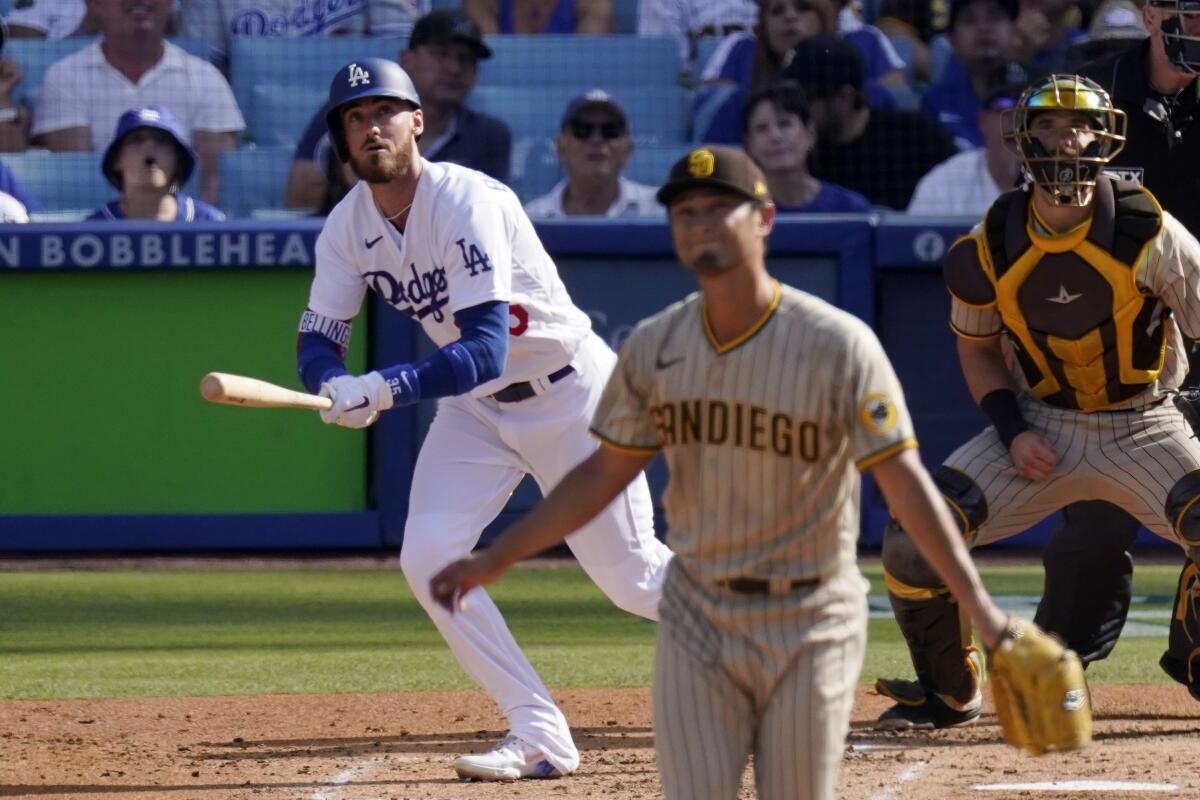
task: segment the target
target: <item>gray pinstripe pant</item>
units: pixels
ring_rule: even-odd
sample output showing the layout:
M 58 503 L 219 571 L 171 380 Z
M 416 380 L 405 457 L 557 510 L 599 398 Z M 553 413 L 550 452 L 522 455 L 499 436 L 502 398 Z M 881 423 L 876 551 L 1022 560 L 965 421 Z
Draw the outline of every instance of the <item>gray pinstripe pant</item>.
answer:
M 655 743 L 665 796 L 669 800 L 735 800 L 748 757 L 753 753 L 758 797 L 764 800 L 832 800 L 866 642 L 866 581 L 852 568 L 814 588 L 771 597 L 735 595 L 694 581 L 675 561 L 665 582 L 657 642 L 653 698 Z
M 1052 474 L 1042 481 L 1029 481 L 1018 475 L 1006 448 L 1000 442 L 994 428 L 989 427 L 958 449 L 944 463 L 970 476 L 983 491 L 987 504 L 987 520 L 968 542 L 972 546 L 995 542 L 1023 531 L 1060 509 L 1078 500 L 1106 500 L 1126 510 L 1150 530 L 1189 549 L 1176 532 L 1164 509 L 1169 491 L 1183 476 L 1200 469 L 1200 443 L 1170 399 L 1141 410 L 1085 413 L 1060 409 L 1023 396 L 1022 410 L 1031 427 L 1048 438 L 1060 459 Z

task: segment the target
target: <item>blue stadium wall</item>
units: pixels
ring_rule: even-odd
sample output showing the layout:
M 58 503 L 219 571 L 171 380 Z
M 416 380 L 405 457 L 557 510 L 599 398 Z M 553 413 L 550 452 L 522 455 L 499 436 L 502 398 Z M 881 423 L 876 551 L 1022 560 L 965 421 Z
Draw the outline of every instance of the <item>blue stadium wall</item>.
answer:
M 11 323 L 0 366 L 7 390 L 0 394 L 0 417 L 10 426 L 0 483 L 0 552 L 133 552 L 397 548 L 402 540 L 410 473 L 434 404 L 392 410 L 368 433 L 326 427 L 307 411 L 231 409 L 202 403 L 195 385 L 207 370 L 245 373 L 295 387 L 293 352 L 296 321 L 305 304 L 319 220 L 282 224 L 249 222 L 183 226 L 128 223 L 10 226 L 0 230 L 0 314 Z M 962 380 L 947 323 L 948 299 L 940 278 L 939 257 L 971 221 L 869 216 L 781 219 L 770 241 L 769 267 L 780 280 L 829 300 L 873 324 L 905 387 L 926 464 L 932 467 L 985 424 Z M 695 289 L 694 281 L 673 259 L 667 227 L 658 222 L 557 222 L 538 226 L 576 303 L 587 311 L 597 332 L 616 348 L 636 321 Z M 356 369 L 414 359 L 430 345 L 406 317 L 372 300 L 356 321 L 351 366 Z M 888 515 L 869 480 L 864 488 L 863 547 L 877 547 Z M 493 535 L 538 498 L 527 480 L 485 536 Z M 1049 520 L 1009 544 L 1038 545 L 1051 528 Z M 657 495 L 665 483 L 664 469 L 657 463 L 650 474 Z M 1143 544 L 1158 543 L 1143 530 Z

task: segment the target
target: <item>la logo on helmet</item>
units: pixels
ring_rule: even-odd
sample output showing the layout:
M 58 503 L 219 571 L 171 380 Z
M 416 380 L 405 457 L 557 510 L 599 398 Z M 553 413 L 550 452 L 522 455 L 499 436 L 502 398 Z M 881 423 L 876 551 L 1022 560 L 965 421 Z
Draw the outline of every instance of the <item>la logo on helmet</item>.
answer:
M 348 68 L 349 74 L 349 87 L 356 87 L 360 84 L 370 84 L 370 73 L 357 65 L 357 63 L 351 63 Z

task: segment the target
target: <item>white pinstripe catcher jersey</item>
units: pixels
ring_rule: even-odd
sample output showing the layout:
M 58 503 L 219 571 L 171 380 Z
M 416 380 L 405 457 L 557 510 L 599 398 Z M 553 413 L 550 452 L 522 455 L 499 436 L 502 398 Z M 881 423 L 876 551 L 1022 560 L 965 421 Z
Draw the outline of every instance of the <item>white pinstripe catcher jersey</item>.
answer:
M 688 573 L 705 582 L 735 577 L 806 579 L 826 577 L 854 566 L 859 526 L 859 471 L 915 444 L 912 426 L 896 376 L 873 332 L 863 322 L 804 292 L 778 284 L 773 307 L 744 335 L 723 345 L 716 344 L 705 319 L 699 292 L 642 322 L 627 339 L 593 420 L 593 430 L 607 445 L 642 452 L 662 451 L 671 473 L 665 499 L 672 548 Z
M 494 300 L 510 303 L 510 334 L 507 364 L 501 377 L 476 387 L 470 395 L 482 398 L 514 382 L 540 378 L 570 363 L 591 327 L 587 315 L 575 306 L 514 192 L 480 172 L 452 164 L 422 161 L 423 168 L 403 235 L 383 218 L 366 183 L 360 181 L 331 212 L 316 243 L 316 272 L 309 297 L 309 308 L 331 319 L 348 320 L 357 315 L 368 286 L 390 305 L 416 319 L 439 348 L 457 340 L 462 336 L 454 321 L 454 312 Z

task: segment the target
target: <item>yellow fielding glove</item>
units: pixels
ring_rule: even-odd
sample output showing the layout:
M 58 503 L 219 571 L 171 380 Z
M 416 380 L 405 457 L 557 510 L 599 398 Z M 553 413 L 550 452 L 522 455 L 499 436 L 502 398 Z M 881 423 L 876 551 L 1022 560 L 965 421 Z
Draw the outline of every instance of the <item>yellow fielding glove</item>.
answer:
M 994 702 L 1005 739 L 1012 745 L 1033 755 L 1040 755 L 1049 751 L 1079 750 L 1090 743 L 1092 734 L 1092 714 L 1082 666 L 1078 656 L 1027 620 L 1011 617 L 1000 642 L 988 653 Z

